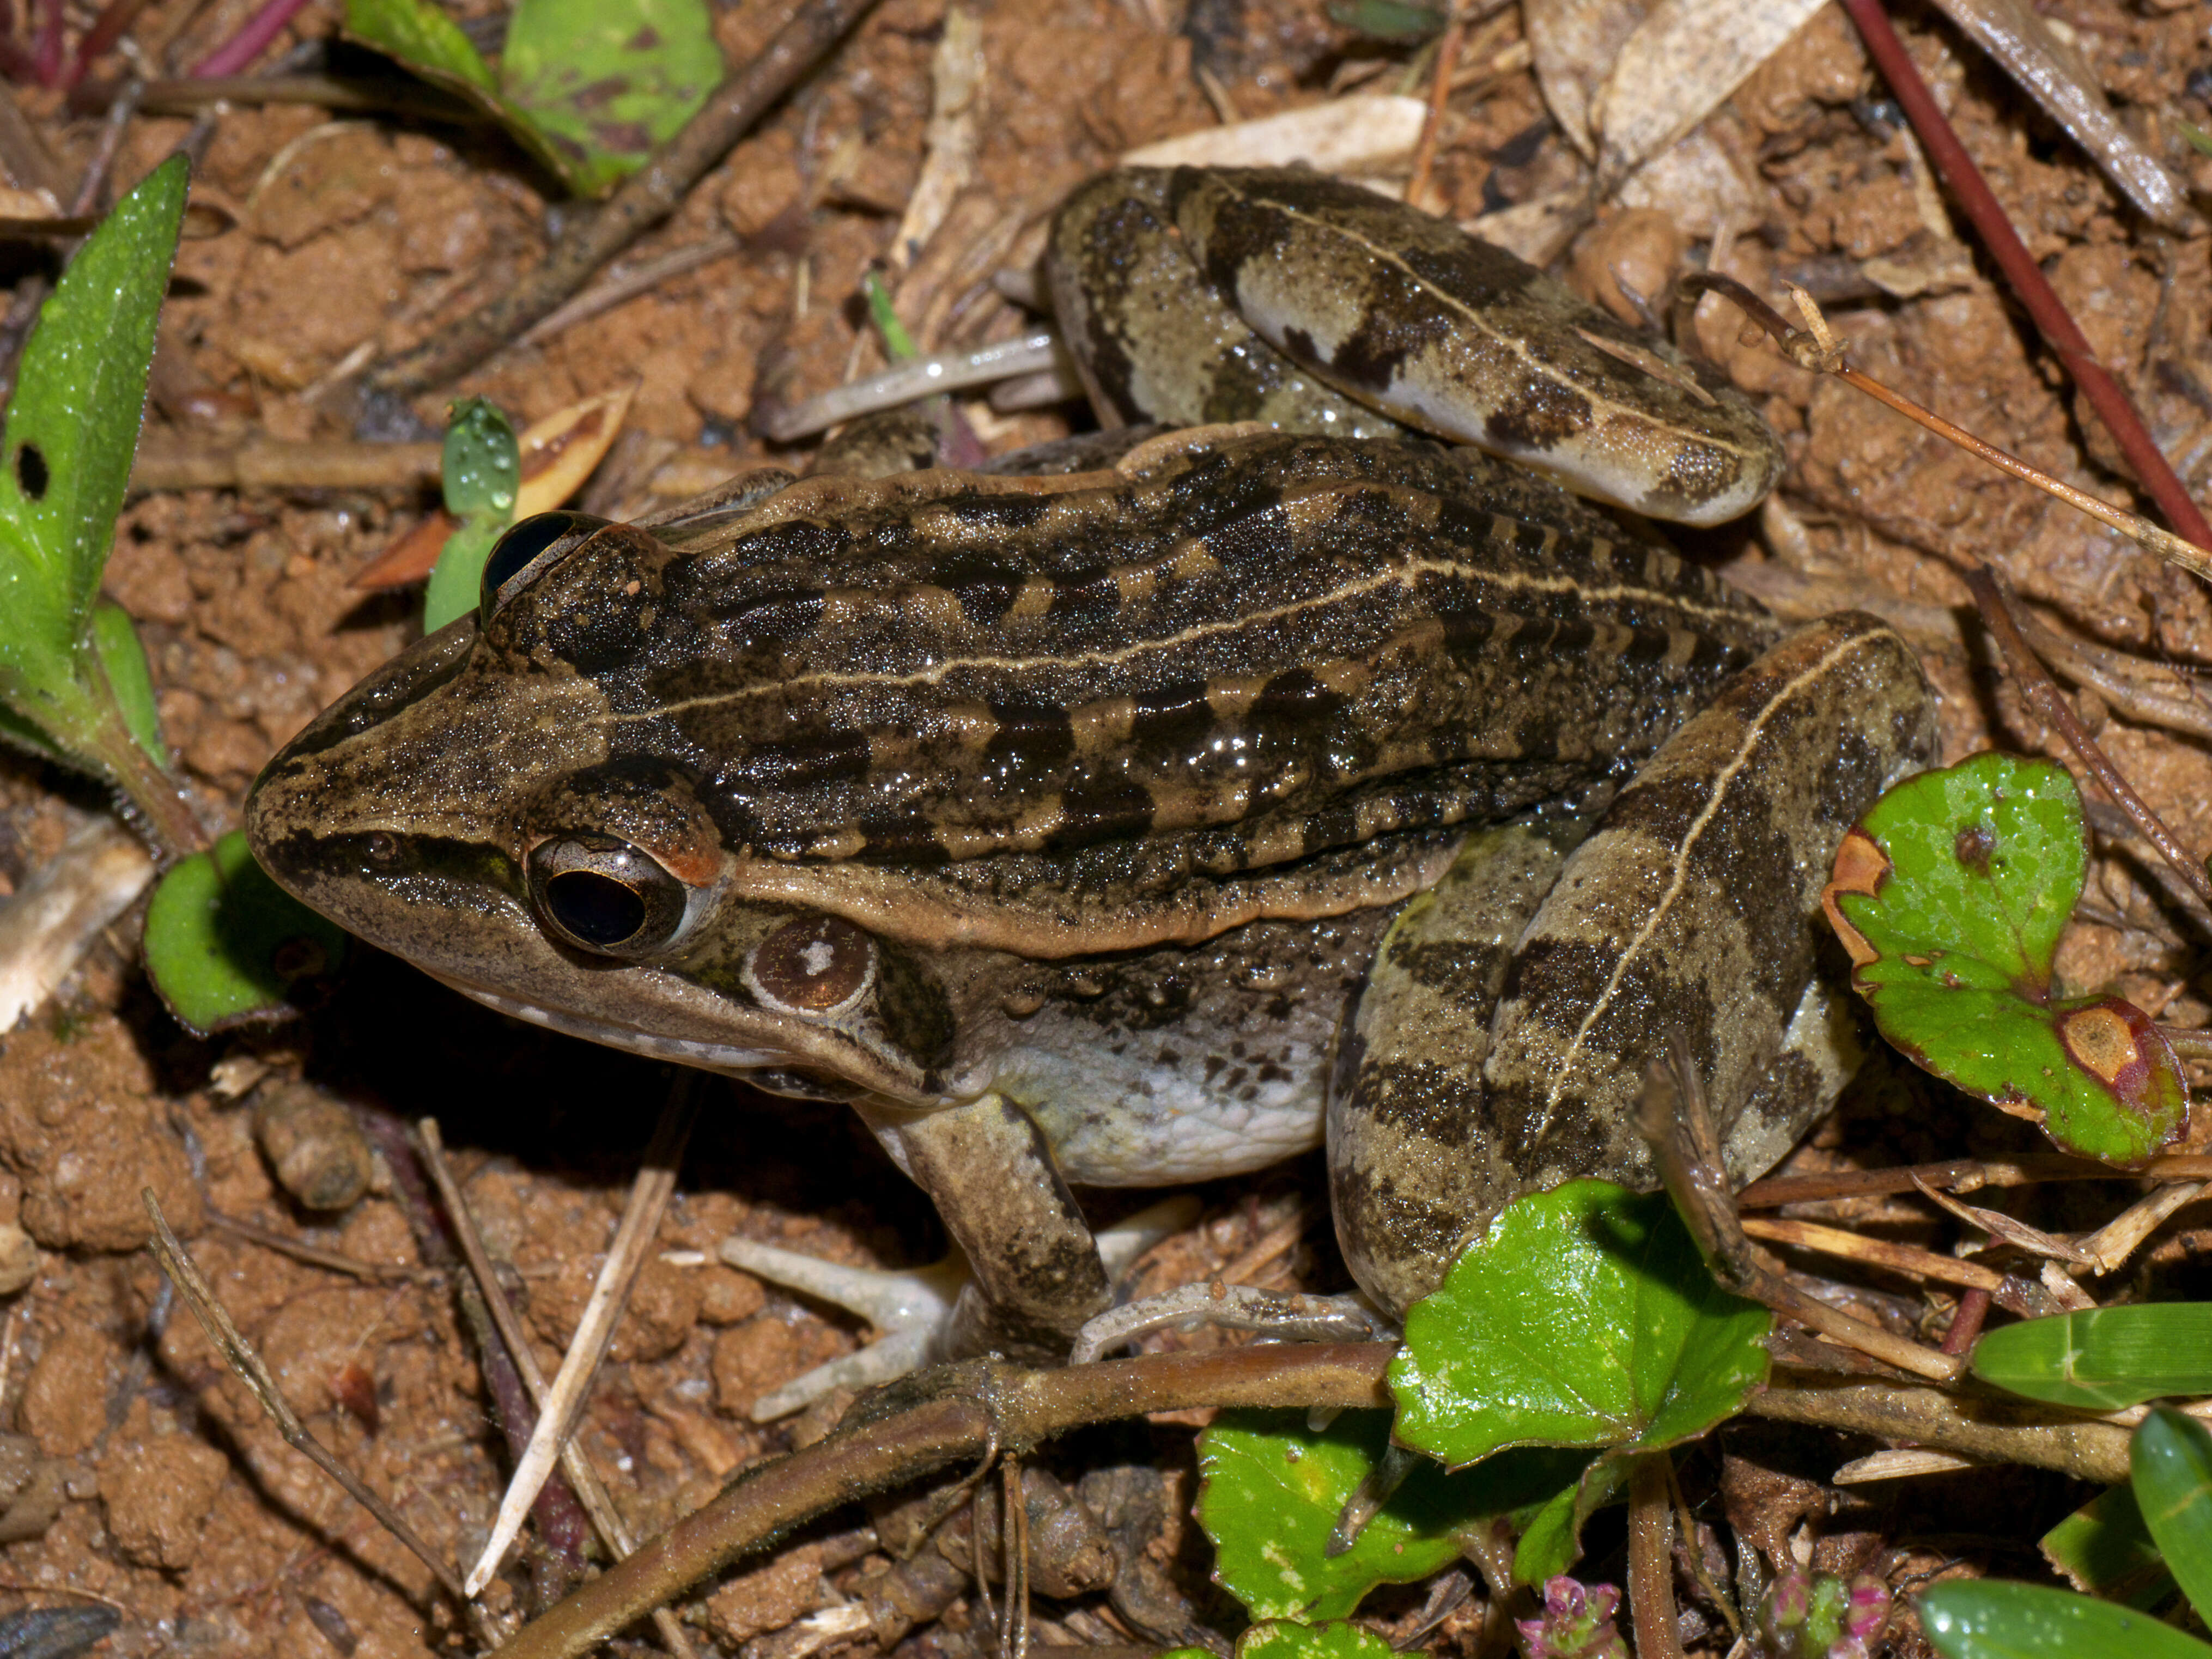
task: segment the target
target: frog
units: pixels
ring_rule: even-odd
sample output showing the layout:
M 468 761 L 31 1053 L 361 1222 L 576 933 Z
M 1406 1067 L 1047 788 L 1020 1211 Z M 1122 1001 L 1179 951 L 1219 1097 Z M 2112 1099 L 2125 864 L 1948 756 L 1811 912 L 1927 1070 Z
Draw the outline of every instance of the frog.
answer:
M 479 607 L 376 670 L 285 745 L 252 788 L 245 827 L 263 867 L 301 901 L 477 1000 L 528 1022 L 856 1113 L 935 1205 L 959 1253 L 952 1269 L 855 1283 L 733 1241 L 726 1258 L 865 1308 L 883 1340 L 755 1407 L 760 1416 L 939 1357 L 1060 1358 L 1102 1312 L 1148 1224 L 1093 1231 L 1079 1191 L 1179 1186 L 1261 1169 L 1325 1144 L 1338 1241 L 1366 1305 L 1397 1319 L 1514 1198 L 1580 1177 L 1657 1184 L 1632 1109 L 1644 1066 L 1671 1044 L 1705 1085 L 1734 1181 L 1769 1169 L 1833 1102 L 1855 1064 L 1856 1027 L 1818 914 L 1834 848 L 1881 790 L 1933 755 L 1934 698 L 1910 647 L 1878 618 L 1850 612 L 1794 631 L 1665 541 L 1650 520 L 1721 523 L 1765 496 L 1784 458 L 1757 410 L 1710 362 L 1627 325 L 1447 221 L 1304 169 L 1113 170 L 1077 189 L 1053 222 L 1044 276 L 1101 430 L 981 467 L 799 476 L 774 466 L 635 524 L 558 512 L 518 523 L 486 561 Z

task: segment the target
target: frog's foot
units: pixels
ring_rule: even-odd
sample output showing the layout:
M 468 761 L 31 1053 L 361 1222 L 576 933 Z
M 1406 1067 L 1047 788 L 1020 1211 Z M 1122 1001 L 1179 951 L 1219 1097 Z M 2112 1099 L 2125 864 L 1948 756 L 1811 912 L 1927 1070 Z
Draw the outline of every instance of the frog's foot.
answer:
M 922 1267 L 889 1271 L 854 1267 L 741 1238 L 728 1237 L 717 1249 L 722 1261 L 780 1286 L 836 1305 L 868 1321 L 880 1334 L 857 1352 L 828 1362 L 757 1398 L 750 1411 L 753 1420 L 764 1423 L 802 1409 L 835 1389 L 861 1390 L 905 1375 L 928 1362 L 972 1276 L 967 1261 L 957 1251 L 939 1262 Z M 1109 1279 L 1119 1279 L 1145 1252 L 1196 1219 L 1197 1200 L 1182 1195 L 1147 1206 L 1096 1235 L 1096 1244 Z
M 1327 1297 L 1273 1291 L 1211 1281 L 1186 1285 L 1164 1294 L 1116 1308 L 1088 1322 L 1079 1333 L 1069 1363 L 1087 1363 L 1121 1345 L 1168 1328 L 1195 1328 L 1206 1325 L 1259 1332 L 1270 1340 L 1285 1341 L 1357 1341 L 1397 1339 L 1399 1330 L 1358 1294 Z

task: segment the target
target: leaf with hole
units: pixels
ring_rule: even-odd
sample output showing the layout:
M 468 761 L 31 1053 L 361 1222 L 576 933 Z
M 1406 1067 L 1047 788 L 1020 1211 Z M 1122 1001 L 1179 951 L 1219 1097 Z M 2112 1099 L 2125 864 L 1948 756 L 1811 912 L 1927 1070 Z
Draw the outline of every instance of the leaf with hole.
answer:
M 2066 1591 L 2019 1583 L 1968 1579 L 1937 1584 L 1914 1599 L 1923 1632 L 1945 1659 L 2106 1659 L 2123 1654 L 2129 1659 L 2212 1659 L 2212 1648 L 2141 1612 Z
M 1423 1458 L 1344 1554 L 1330 1559 L 1325 1550 L 1344 1504 L 1376 1466 L 1389 1442 L 1389 1420 L 1380 1412 L 1347 1411 L 1322 1431 L 1309 1429 L 1302 1412 L 1227 1413 L 1200 1436 L 1199 1518 L 1216 1547 L 1215 1577 L 1256 1618 L 1311 1621 L 1349 1617 L 1374 1585 L 1424 1579 L 1460 1557 L 1460 1536 L 1502 1520 L 1515 1528 L 1553 1492 L 1571 1488 L 1589 1458 L 1580 1452 L 1534 1449 L 1504 1453 L 1454 1475 Z
M 2114 995 L 2063 996 L 2052 972 L 2057 942 L 2081 892 L 2087 857 L 2078 789 L 2062 766 L 1987 752 L 1957 766 L 1911 778 L 1885 793 L 1841 845 L 1823 903 L 1853 960 L 1853 984 L 1870 1005 L 1881 1035 L 1923 1068 L 2008 1111 L 2039 1122 L 2063 1150 L 2118 1164 L 2138 1164 L 2177 1140 L 2186 1128 L 2187 1090 L 2170 1046 L 2147 1014 Z
M 201 1035 L 289 1014 L 312 1000 L 343 958 L 348 937 L 334 924 L 307 909 L 276 886 L 253 860 L 241 831 L 223 836 L 210 851 L 180 860 L 164 874 L 148 908 L 144 945 L 148 975 L 179 1024 Z
M 2212 1392 L 2212 1303 L 2168 1303 L 2126 1305 L 2029 1319 L 1988 1331 L 1972 1350 L 1972 1370 L 1980 1379 L 2027 1398 L 2094 1411 L 2118 1410 L 2160 1397 L 2193 1395 Z

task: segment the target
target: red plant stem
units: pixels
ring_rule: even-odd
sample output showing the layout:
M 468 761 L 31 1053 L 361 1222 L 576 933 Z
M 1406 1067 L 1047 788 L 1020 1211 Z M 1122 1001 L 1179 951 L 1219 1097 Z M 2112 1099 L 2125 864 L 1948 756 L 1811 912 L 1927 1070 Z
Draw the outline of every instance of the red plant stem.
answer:
M 1963 1354 L 1972 1346 L 1978 1335 L 1991 1303 L 1991 1294 L 1987 1289 L 1971 1287 L 1962 1292 L 1941 1345 L 1942 1352 L 1952 1355 Z
M 1914 66 L 1881 0 L 1841 1 L 1934 165 L 2016 294 L 2039 331 L 2081 389 L 2172 529 L 2187 540 L 2212 545 L 2212 528 L 2150 435 L 2124 390 L 2102 364 L 2051 286 Z
M 52 87 L 61 80 L 63 60 L 64 0 L 44 0 L 34 36 L 34 55 L 38 81 L 42 87 Z
M 75 87 L 98 58 L 113 48 L 144 8 L 148 0 L 111 0 L 80 40 L 64 77 L 67 84 Z
M 240 74 L 251 65 L 305 4 L 307 0 L 270 0 L 243 25 L 234 35 L 187 71 L 191 77 L 218 77 Z

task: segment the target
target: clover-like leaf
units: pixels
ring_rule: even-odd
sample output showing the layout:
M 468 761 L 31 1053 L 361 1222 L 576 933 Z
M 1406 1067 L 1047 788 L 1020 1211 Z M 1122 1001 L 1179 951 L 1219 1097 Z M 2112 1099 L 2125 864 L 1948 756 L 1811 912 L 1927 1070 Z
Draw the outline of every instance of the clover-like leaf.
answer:
M 1255 1625 L 1241 1635 L 1235 1646 L 1235 1659 L 1394 1659 L 1394 1651 L 1388 1642 L 1372 1632 L 1341 1621 L 1310 1625 L 1282 1621 L 1267 1621 Z
M 1983 1380 L 2027 1398 L 2094 1411 L 2121 1410 L 2160 1397 L 2192 1395 L 2212 1392 L 2212 1303 L 2168 1303 L 2127 1305 L 2055 1315 L 2000 1327 L 1982 1335 L 1972 1350 L 1972 1371 Z
M 345 27 L 349 34 L 492 114 L 577 195 L 600 196 L 641 166 L 696 112 L 724 69 L 704 0 L 520 0 L 510 15 L 501 60 L 496 70 L 487 64 L 465 33 L 430 0 L 346 0 Z
M 1458 1468 L 1516 1443 L 1658 1450 L 1694 1437 L 1735 1412 L 1766 1376 L 1767 1311 L 1719 1289 L 1664 1194 L 1635 1194 L 1610 1183 L 1584 1180 L 1516 1200 L 1461 1255 L 1438 1291 L 1408 1310 L 1404 1348 L 1389 1370 L 1400 1440 Z
M 2125 1659 L 2212 1659 L 2212 1648 L 2142 1612 L 2066 1591 L 2019 1583 L 1973 1580 L 1940 1583 L 1915 1598 L 1922 1627 L 1928 1639 L 1948 1659 L 2101 1659 L 2106 1656 L 2125 1656 Z
M 2036 1120 L 2064 1151 L 2126 1165 L 2150 1158 L 2185 1132 L 2187 1090 L 2172 1049 L 2148 1016 L 2114 995 L 2061 996 L 2052 974 L 2057 944 L 2081 890 L 2087 857 L 2078 790 L 2063 767 L 1987 752 L 1951 769 L 1923 774 L 1887 792 L 1842 843 L 1823 903 L 1854 961 L 1853 980 L 1886 1038 L 1923 1068 L 2007 1110 Z
M 1419 1581 L 1458 1559 L 1462 1534 L 1502 1518 L 1516 1527 L 1553 1493 L 1572 1487 L 1588 1457 L 1577 1452 L 1536 1449 L 1505 1453 L 1455 1475 L 1425 1460 L 1368 1523 L 1348 1552 L 1331 1559 L 1325 1550 L 1344 1504 L 1380 1461 L 1389 1440 L 1389 1419 L 1379 1412 L 1343 1412 L 1326 1430 L 1309 1429 L 1302 1413 L 1245 1412 L 1225 1414 L 1200 1436 L 1200 1520 L 1217 1547 L 1216 1577 L 1256 1619 L 1330 1620 L 1348 1617 L 1375 1584 Z
M 145 929 L 145 963 L 154 985 L 179 1022 L 200 1035 L 283 1014 L 296 1007 L 304 988 L 326 978 L 341 961 L 348 942 L 343 930 L 301 905 L 277 887 L 254 860 L 241 831 L 223 836 L 210 851 L 184 859 L 166 872 L 149 904 Z

